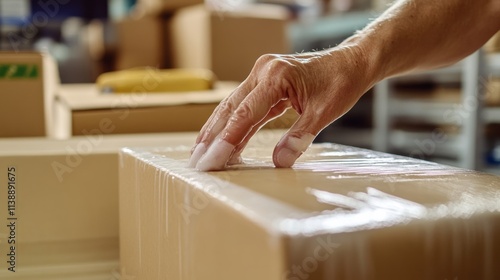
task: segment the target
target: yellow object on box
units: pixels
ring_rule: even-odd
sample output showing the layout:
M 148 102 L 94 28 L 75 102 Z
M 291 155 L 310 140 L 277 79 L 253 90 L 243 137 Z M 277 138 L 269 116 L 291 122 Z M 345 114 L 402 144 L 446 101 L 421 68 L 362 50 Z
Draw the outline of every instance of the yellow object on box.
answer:
M 141 68 L 105 73 L 100 75 L 96 81 L 97 85 L 102 92 L 113 93 L 130 93 L 155 92 L 160 92 L 164 93 L 169 92 L 183 92 L 202 91 L 212 89 L 216 78 L 212 71 L 204 69 L 169 69 L 161 70 L 153 68 Z

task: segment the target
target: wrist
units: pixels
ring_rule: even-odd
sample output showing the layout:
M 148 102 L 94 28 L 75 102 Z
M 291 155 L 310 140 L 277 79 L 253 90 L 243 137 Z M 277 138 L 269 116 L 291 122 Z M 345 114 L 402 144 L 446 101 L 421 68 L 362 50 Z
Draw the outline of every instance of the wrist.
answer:
M 368 35 L 355 34 L 344 41 L 337 47 L 344 48 L 349 48 L 353 53 L 361 61 L 365 76 L 373 85 L 390 76 L 390 72 L 387 68 L 387 60 L 383 58 L 383 46 L 379 44 L 376 40 L 372 40 Z

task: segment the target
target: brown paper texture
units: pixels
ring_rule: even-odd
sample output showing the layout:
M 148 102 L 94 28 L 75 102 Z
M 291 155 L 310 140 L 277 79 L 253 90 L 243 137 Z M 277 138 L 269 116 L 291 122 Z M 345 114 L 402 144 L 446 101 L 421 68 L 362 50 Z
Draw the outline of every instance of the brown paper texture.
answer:
M 275 169 L 271 161 L 272 146 L 248 149 L 244 154 L 245 163 L 221 172 L 202 173 L 186 167 L 189 151 L 181 148 L 124 149 L 120 157 L 120 248 L 121 268 L 129 276 L 144 279 L 497 279 L 500 275 L 500 269 L 496 263 L 500 256 L 500 178 L 495 176 L 392 155 L 338 145 L 329 144 L 311 147 L 291 169 Z

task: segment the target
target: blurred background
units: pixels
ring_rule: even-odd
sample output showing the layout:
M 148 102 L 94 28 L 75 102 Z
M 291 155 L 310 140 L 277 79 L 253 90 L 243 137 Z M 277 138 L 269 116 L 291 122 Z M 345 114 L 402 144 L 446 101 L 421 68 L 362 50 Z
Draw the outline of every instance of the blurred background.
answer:
M 376 0 L 110 0 L 0 0 L 0 50 L 32 50 L 48 52 L 57 60 L 61 84 L 94 83 L 99 75 L 106 72 L 146 66 L 161 68 L 203 68 L 212 70 L 220 81 L 243 81 L 259 55 L 267 53 L 292 53 L 324 49 L 336 45 L 385 10 L 392 1 Z M 335 142 L 421 158 L 462 167 L 500 173 L 500 106 L 500 40 L 497 33 L 482 50 L 458 64 L 444 69 L 395 78 L 383 82 L 366 94 L 353 110 L 326 129 L 316 140 L 320 142 Z

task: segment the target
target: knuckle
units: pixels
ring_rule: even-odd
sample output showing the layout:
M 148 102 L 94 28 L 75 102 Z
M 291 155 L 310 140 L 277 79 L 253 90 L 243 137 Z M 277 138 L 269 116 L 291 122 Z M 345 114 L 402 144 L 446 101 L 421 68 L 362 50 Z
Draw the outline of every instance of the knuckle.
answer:
M 291 64 L 287 60 L 280 58 L 279 59 L 275 59 L 269 62 L 268 65 L 269 70 L 271 75 L 282 75 L 290 68 Z
M 265 54 L 267 55 L 262 55 L 257 61 L 256 65 L 261 69 L 265 69 L 271 74 L 281 73 L 281 72 L 285 71 L 291 67 L 289 66 L 293 66 L 292 62 L 288 59 L 285 57 L 279 55 L 273 54 Z
M 279 56 L 275 54 L 263 54 L 265 55 L 261 55 L 257 60 L 256 64 L 259 65 L 265 64 L 275 59 L 279 58 Z
M 278 85 L 276 84 L 280 81 L 278 78 L 277 80 L 275 76 L 269 75 L 271 76 L 266 77 L 262 82 L 264 86 L 268 89 L 273 89 Z
M 235 112 L 234 113 L 231 118 L 231 121 L 237 123 L 246 123 L 252 120 L 253 118 L 253 109 L 250 103 L 248 102 L 242 102 Z
M 230 102 L 226 99 L 225 99 L 219 103 L 217 111 L 218 111 L 220 115 L 227 116 L 231 114 L 233 110 L 233 106 L 231 102 Z

